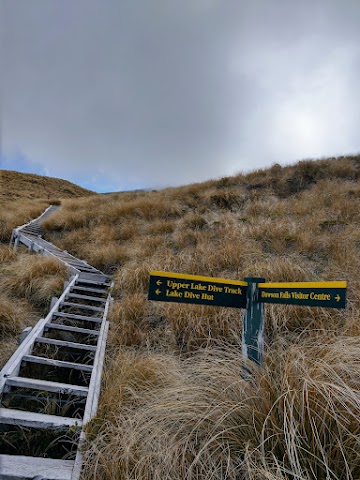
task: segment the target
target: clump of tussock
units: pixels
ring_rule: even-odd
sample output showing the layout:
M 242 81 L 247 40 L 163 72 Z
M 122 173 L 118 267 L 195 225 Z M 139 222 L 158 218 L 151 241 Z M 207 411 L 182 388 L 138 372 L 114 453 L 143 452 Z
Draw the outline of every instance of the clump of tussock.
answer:
M 90 264 L 108 274 L 114 273 L 118 268 L 120 266 L 126 263 L 129 258 L 129 255 L 126 248 L 125 248 L 115 241 L 104 241 L 101 246 L 90 243 L 82 251 L 82 253 Z
M 16 335 L 19 333 L 17 332 L 5 337 L 2 341 L 0 338 L 0 369 L 2 369 L 5 364 L 14 352 L 16 349 L 18 345 L 16 339 Z
M 24 302 L 15 302 L 13 298 L 6 296 L 3 292 L 0 295 L 0 340 L 11 335 L 16 335 L 21 332 L 22 329 L 25 328 L 27 315 L 29 306 Z
M 147 316 L 147 312 L 149 305 L 144 295 L 140 294 L 126 295 L 121 301 L 115 301 L 112 305 L 109 314 L 109 320 L 112 326 L 110 334 L 112 345 L 133 346 L 141 346 L 145 341 L 147 332 L 149 328 L 149 324 Z
M 118 384 L 104 391 L 105 401 L 101 415 L 107 418 L 88 447 L 86 458 L 89 465 L 88 478 L 95 474 L 100 480 L 109 480 L 113 478 L 171 479 L 275 478 L 304 478 L 322 480 L 356 479 L 360 475 L 359 422 L 360 408 L 358 398 L 360 375 L 357 366 L 360 351 L 358 342 L 345 337 L 328 344 L 323 337 L 322 341 L 293 345 L 284 351 L 282 347 L 270 349 L 264 370 L 245 369 L 239 350 L 225 345 L 197 354 L 182 362 L 166 358 L 154 357 L 155 365 L 147 355 L 132 358 L 133 365 L 129 370 L 129 358 L 114 362 Z
M 0 245 L 0 265 L 1 265 L 10 261 L 11 261 L 15 260 L 17 255 L 16 251 L 12 248 L 7 246 L 8 245 Z
M 118 270 L 114 276 L 114 287 L 113 292 L 114 296 L 118 296 L 121 292 L 126 293 L 146 293 L 147 291 L 150 271 L 152 270 L 151 265 L 145 262 L 141 265 L 138 264 L 138 262 L 133 262 L 129 261 L 127 265 L 122 268 Z
M 127 294 L 119 301 L 115 301 L 112 305 L 109 314 L 109 320 L 111 323 L 111 328 L 109 338 L 109 344 L 116 347 L 133 347 L 139 349 L 146 350 L 150 348 L 154 351 L 159 352 L 172 352 L 177 348 L 175 334 L 171 324 L 168 319 L 164 305 L 148 302 L 145 294 Z
M 205 197 L 206 203 L 213 207 L 222 209 L 227 210 L 238 210 L 243 207 L 247 199 L 247 197 L 242 191 L 229 189 L 218 189 L 214 191 L 210 190 Z
M 0 282 L 1 287 L 9 291 L 14 295 L 31 300 L 34 304 L 40 307 L 44 307 L 49 305 L 52 296 L 60 294 L 63 289 L 63 282 L 67 279 L 68 275 L 67 269 L 61 262 L 54 258 L 27 254 L 21 254 L 13 263 L 3 266 Z
M 19 335 L 24 328 L 28 326 L 32 326 L 39 317 L 34 310 L 32 306 L 28 301 L 16 299 L 10 295 L 3 288 L 0 297 L 0 370 L 17 347 L 17 340 Z
M 180 225 L 180 227 L 184 229 L 197 230 L 201 230 L 205 228 L 208 224 L 207 220 L 204 215 L 194 212 L 188 212 L 182 219 Z
M 28 222 L 34 218 L 38 217 L 48 206 L 48 202 L 40 199 L 26 199 L 22 198 L 8 199 L 0 198 L 0 242 L 9 242 L 13 229 Z
M 172 330 L 174 335 L 177 347 L 181 353 L 188 353 L 208 346 L 220 341 L 225 341 L 231 344 L 237 344 L 241 336 L 241 330 L 242 326 L 241 317 L 241 310 L 218 307 L 212 307 L 201 305 L 190 305 L 185 309 L 179 304 L 174 303 L 163 306 L 164 315 Z

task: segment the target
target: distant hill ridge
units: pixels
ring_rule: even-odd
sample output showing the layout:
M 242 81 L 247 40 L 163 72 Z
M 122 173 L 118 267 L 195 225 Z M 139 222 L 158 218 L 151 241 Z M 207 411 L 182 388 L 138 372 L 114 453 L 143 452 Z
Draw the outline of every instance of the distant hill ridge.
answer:
M 9 170 L 0 170 L 0 198 L 41 198 L 68 198 L 93 195 L 96 193 L 65 180 L 57 178 L 42 176 L 34 174 L 22 173 Z

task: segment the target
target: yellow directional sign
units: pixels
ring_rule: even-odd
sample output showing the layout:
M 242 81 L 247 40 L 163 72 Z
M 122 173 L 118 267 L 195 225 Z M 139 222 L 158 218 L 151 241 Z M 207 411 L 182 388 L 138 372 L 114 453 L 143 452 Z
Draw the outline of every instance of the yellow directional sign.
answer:
M 333 282 L 301 282 L 279 283 L 258 283 L 259 295 L 259 301 L 265 303 L 293 304 L 307 306 L 313 306 L 337 308 L 345 308 L 346 304 L 346 293 L 347 283 L 344 281 L 337 281 Z
M 247 283 L 243 281 L 229 280 L 218 278 L 191 275 L 168 272 L 151 271 L 150 276 L 148 299 L 150 300 L 183 303 L 212 305 L 213 306 L 222 306 L 238 308 L 245 308 L 246 304 L 246 299 Z

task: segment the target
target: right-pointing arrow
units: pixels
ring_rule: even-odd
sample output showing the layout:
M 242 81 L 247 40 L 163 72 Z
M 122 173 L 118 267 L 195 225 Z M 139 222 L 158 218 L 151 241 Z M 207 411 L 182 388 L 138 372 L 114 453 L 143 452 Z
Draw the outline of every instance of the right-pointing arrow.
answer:
M 335 299 L 338 303 L 341 299 L 341 298 L 339 294 L 338 293 L 335 297 Z

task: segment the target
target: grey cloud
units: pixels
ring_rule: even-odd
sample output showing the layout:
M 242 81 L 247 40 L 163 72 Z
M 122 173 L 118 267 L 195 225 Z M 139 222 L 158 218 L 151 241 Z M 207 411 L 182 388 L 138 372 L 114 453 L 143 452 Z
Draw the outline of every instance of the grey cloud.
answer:
M 359 1 L 306 1 L 302 2 L 254 0 L 250 2 L 205 0 L 151 0 L 104 1 L 86 0 L 51 2 L 47 0 L 3 0 L 4 33 L 1 64 L 4 70 L 3 105 L 4 147 L 21 149 L 28 157 L 45 165 L 51 175 L 102 176 L 106 174 L 122 188 L 126 186 L 157 186 L 195 181 L 272 163 L 293 161 L 300 157 L 360 150 L 360 142 L 354 121 L 359 119 L 359 34 L 360 5 Z

